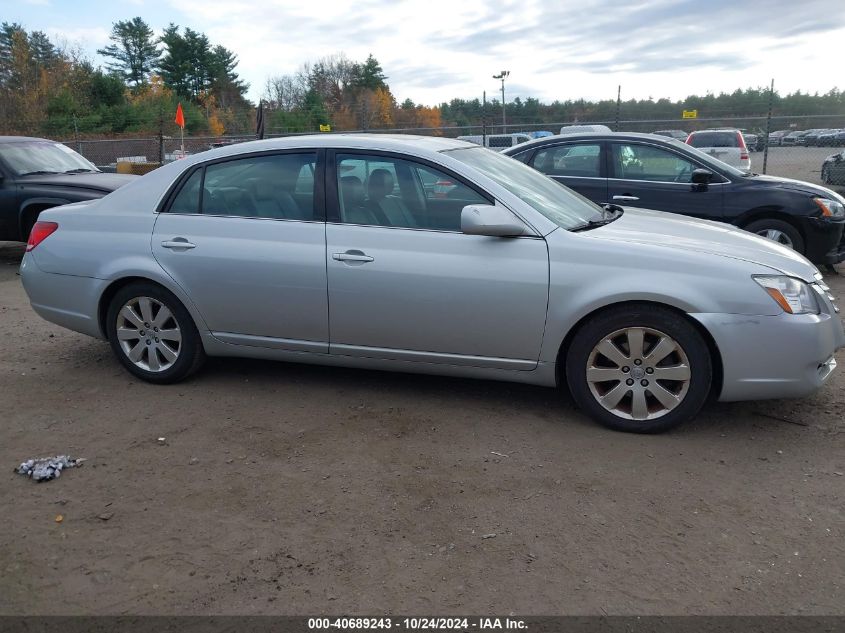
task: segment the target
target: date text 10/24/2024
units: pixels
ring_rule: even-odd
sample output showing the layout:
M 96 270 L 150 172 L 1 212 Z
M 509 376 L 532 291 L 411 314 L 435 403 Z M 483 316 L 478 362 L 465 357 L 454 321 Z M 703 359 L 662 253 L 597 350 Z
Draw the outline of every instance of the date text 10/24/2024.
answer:
M 476 630 L 527 630 L 527 625 L 524 620 L 510 618 L 486 617 L 473 618 L 457 617 L 448 618 L 442 617 L 407 617 L 399 618 L 377 617 L 340 617 L 336 618 L 309 618 L 307 623 L 310 630 L 449 630 L 465 631 Z

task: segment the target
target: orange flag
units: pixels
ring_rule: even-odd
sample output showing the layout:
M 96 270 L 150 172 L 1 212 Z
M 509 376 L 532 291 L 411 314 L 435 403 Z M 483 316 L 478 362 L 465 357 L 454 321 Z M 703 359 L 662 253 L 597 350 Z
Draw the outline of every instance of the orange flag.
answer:
M 185 125 L 185 121 L 183 112 L 182 107 L 180 102 L 177 107 L 175 119 L 175 123 L 179 126 L 184 129 Z

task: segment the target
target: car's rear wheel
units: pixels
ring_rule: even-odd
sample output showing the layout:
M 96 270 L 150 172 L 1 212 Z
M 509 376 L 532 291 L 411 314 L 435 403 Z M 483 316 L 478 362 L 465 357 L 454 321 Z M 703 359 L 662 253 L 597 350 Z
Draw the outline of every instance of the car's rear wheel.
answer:
M 591 319 L 576 334 L 566 357 L 566 377 L 571 392 L 577 404 L 595 420 L 615 430 L 642 433 L 653 433 L 668 430 L 691 418 L 701 409 L 709 393 L 712 377 L 712 362 L 707 344 L 694 326 L 682 316 L 668 309 L 648 304 L 631 304 L 608 310 Z
M 173 383 L 184 379 L 200 367 L 205 357 L 200 338 L 190 314 L 173 294 L 160 286 L 150 283 L 133 283 L 119 290 L 112 299 L 107 312 L 107 335 L 113 350 L 119 360 L 130 373 L 144 380 L 155 383 Z
M 798 230 L 793 226 L 785 221 L 772 218 L 766 218 L 749 223 L 743 228 L 748 231 L 771 240 L 788 247 L 800 253 L 804 253 L 804 241 Z

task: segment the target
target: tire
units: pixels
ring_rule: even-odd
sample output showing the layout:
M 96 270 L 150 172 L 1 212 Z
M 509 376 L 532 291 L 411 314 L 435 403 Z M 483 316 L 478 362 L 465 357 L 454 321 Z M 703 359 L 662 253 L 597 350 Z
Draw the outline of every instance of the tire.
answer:
M 832 184 L 830 175 L 830 171 L 827 166 L 823 166 L 821 173 L 821 179 L 824 184 Z
M 614 430 L 638 433 L 657 433 L 673 428 L 695 416 L 708 398 L 713 374 L 710 352 L 702 336 L 687 319 L 671 310 L 649 304 L 628 304 L 606 310 L 591 319 L 576 332 L 565 359 L 567 384 L 577 405 L 596 421 Z M 654 378 L 655 374 L 673 378 Z
M 127 285 L 116 293 L 109 305 L 106 318 L 106 333 L 113 351 L 123 366 L 135 376 L 150 383 L 165 384 L 179 382 L 197 371 L 206 359 L 199 334 L 191 316 L 176 296 L 159 285 L 149 282 L 139 282 Z
M 743 227 L 745 230 L 767 238 L 789 247 L 803 255 L 805 251 L 805 246 L 804 241 L 799 231 L 793 226 L 785 221 L 772 218 L 766 218 L 754 221 Z

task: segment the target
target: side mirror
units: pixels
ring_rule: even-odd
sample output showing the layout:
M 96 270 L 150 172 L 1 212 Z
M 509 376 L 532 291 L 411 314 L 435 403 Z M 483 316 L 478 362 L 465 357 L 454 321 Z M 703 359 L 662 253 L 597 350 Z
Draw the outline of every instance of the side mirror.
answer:
M 713 179 L 714 173 L 706 169 L 700 168 L 698 169 L 694 169 L 691 175 L 691 182 L 695 184 L 706 184 L 710 183 Z
M 491 205 L 467 205 L 461 211 L 461 231 L 466 234 L 499 237 L 515 237 L 525 234 L 525 225 L 509 211 L 505 208 Z

